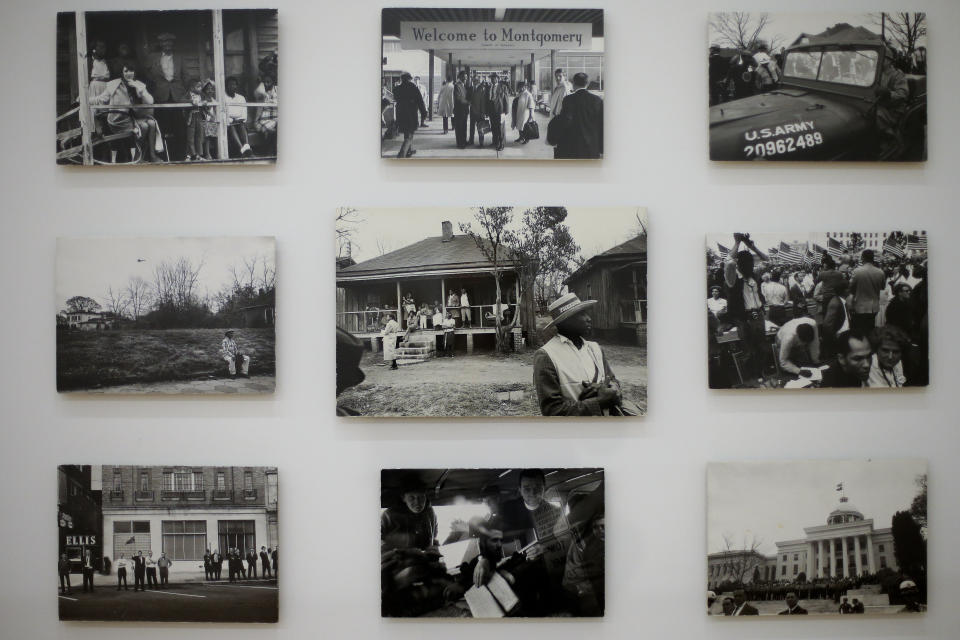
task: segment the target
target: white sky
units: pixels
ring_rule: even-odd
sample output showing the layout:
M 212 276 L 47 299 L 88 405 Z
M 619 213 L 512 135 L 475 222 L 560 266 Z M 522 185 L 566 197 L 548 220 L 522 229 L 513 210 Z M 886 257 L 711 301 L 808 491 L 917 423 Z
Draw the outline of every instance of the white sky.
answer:
M 815 243 L 822 247 L 827 249 L 827 232 L 810 233 L 794 232 L 764 232 L 758 233 L 750 232 L 751 238 L 760 250 L 766 253 L 770 247 L 779 247 L 779 242 L 792 243 Z M 716 251 L 718 242 L 728 249 L 732 249 L 734 241 L 732 232 L 726 233 L 714 233 L 706 235 L 706 247 Z M 889 233 L 895 230 L 864 229 L 856 231 L 862 234 L 873 233 Z M 900 230 L 905 234 L 912 233 L 912 230 Z M 747 249 L 743 245 L 740 249 Z
M 77 295 L 91 297 L 103 304 L 109 286 L 122 290 L 130 277 L 139 276 L 151 283 L 154 268 L 164 260 L 175 261 L 182 257 L 188 258 L 196 265 L 203 261 L 204 265 L 200 273 L 197 290 L 200 295 L 217 292 L 223 285 L 232 282 L 231 265 L 241 265 L 244 257 L 266 256 L 271 264 L 275 264 L 275 250 L 273 237 L 207 237 L 203 238 L 59 238 L 57 246 L 56 289 L 57 311 L 63 309 L 68 298 Z
M 450 220 L 453 224 L 454 235 L 460 235 L 459 222 L 473 222 L 474 209 L 465 207 L 436 207 L 432 208 L 358 208 L 358 217 L 362 222 L 356 225 L 352 254 L 355 261 L 361 262 L 380 255 L 377 245 L 379 240 L 391 251 L 399 249 L 428 237 L 441 235 L 441 221 Z M 636 228 L 636 216 L 638 210 L 646 225 L 646 210 L 638 207 L 613 207 L 597 208 L 569 207 L 566 221 L 576 242 L 580 245 L 582 254 L 587 258 L 613 247 L 627 240 L 632 236 L 631 231 Z M 520 220 L 526 207 L 519 206 L 514 209 L 514 221 Z
M 770 14 L 770 19 L 760 37 L 768 42 L 776 39 L 780 40 L 778 46 L 789 46 L 801 33 L 816 34 L 839 23 L 847 23 L 854 27 L 863 27 L 879 35 L 881 31 L 880 25 L 874 23 L 875 17 L 868 13 L 841 13 L 780 13 Z M 708 29 L 709 45 L 718 42 L 717 34 L 711 25 Z M 922 38 L 918 44 L 926 46 L 926 38 Z M 879 12 L 876 17 L 879 21 Z
M 725 550 L 723 535 L 730 535 L 736 548 L 741 548 L 745 537 L 749 542 L 755 536 L 762 542 L 761 553 L 771 554 L 776 551 L 775 542 L 804 538 L 804 527 L 825 525 L 828 515 L 839 502 L 840 493 L 836 491 L 836 485 L 842 482 L 850 504 L 856 506 L 866 519 L 874 519 L 874 528 L 889 528 L 895 511 L 908 510 L 918 490 L 914 482 L 916 477 L 927 472 L 927 461 L 919 459 L 896 460 L 835 460 L 735 463 L 715 463 L 707 466 L 707 535 L 708 553 Z

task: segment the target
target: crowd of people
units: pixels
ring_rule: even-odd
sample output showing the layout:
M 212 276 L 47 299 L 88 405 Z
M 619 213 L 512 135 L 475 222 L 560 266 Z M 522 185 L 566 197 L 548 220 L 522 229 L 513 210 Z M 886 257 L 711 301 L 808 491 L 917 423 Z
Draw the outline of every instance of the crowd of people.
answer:
M 484 587 L 496 576 L 503 578 L 518 598 L 520 604 L 508 614 L 523 616 L 543 616 L 564 612 L 582 616 L 602 616 L 604 608 L 604 548 L 605 536 L 602 488 L 570 500 L 569 513 L 564 518 L 560 507 L 545 499 L 546 481 L 541 469 L 525 469 L 520 472 L 514 498 L 505 499 L 499 486 L 482 487 L 482 499 L 489 511 L 483 516 L 453 522 L 443 544 L 470 538 L 476 539 L 479 553 L 453 570 L 442 562 L 437 516 L 427 496 L 427 488 L 414 473 L 401 478 L 397 499 L 381 513 L 381 578 L 383 614 L 389 616 L 418 616 L 456 602 L 470 589 Z M 548 567 L 546 559 L 547 547 L 564 546 L 553 550 L 563 558 L 561 567 Z M 569 527 L 570 537 L 561 536 Z
M 157 35 L 157 49 L 137 58 L 128 42 L 118 42 L 114 55 L 110 58 L 105 39 L 94 40 L 90 46 L 87 100 L 91 106 L 110 105 L 110 110 L 91 108 L 95 137 L 130 133 L 136 142 L 134 147 L 118 139 L 97 152 L 108 162 L 144 160 L 149 162 L 178 161 L 210 161 L 217 157 L 219 129 L 216 108 L 219 104 L 213 80 L 189 76 L 184 58 L 175 48 L 176 36 L 170 32 Z M 249 132 L 256 132 L 262 140 L 261 155 L 276 155 L 277 116 L 277 56 L 274 52 L 259 61 L 258 82 L 252 93 L 252 103 L 268 105 L 255 107 L 250 117 L 247 97 L 239 91 L 240 79 L 232 76 L 225 79 L 227 134 L 230 157 L 248 158 L 254 155 Z M 161 104 L 190 104 L 181 108 L 139 108 L 135 105 L 157 105 Z
M 734 246 L 722 263 L 709 268 L 707 310 L 709 331 L 711 388 L 727 388 L 740 385 L 780 386 L 869 387 L 894 388 L 928 384 L 927 289 L 927 252 L 876 255 L 872 249 L 844 253 L 837 258 L 824 252 L 813 265 L 775 263 L 753 243 L 748 234 L 734 234 Z M 739 380 L 732 375 L 731 368 L 737 371 Z M 735 330 L 735 340 L 726 339 Z
M 501 152 L 506 146 L 508 128 L 516 132 L 515 145 L 521 146 L 542 137 L 534 113 L 539 109 L 551 115 L 546 142 L 554 147 L 554 158 L 580 159 L 599 158 L 603 152 L 603 100 L 588 90 L 589 78 L 586 73 L 576 73 L 569 82 L 563 69 L 557 68 L 554 73 L 554 86 L 547 101 L 541 104 L 535 82 L 522 80 L 511 86 L 506 78 L 497 73 L 482 74 L 475 72 L 460 71 L 456 76 L 443 80 L 437 99 L 437 114 L 442 120 L 444 136 L 453 131 L 456 148 L 461 150 L 471 146 L 484 147 L 486 134 L 491 133 L 490 149 Z M 418 152 L 412 146 L 418 129 L 427 127 L 428 107 L 431 103 L 427 88 L 419 78 L 405 72 L 389 90 L 385 84 L 382 91 L 381 113 L 382 139 L 387 141 L 402 134 L 403 142 L 397 154 L 397 158 L 410 158 Z
M 229 581 L 257 578 L 257 566 L 259 561 L 261 571 L 260 576 L 264 579 L 278 577 L 278 549 L 261 546 L 259 554 L 251 547 L 244 556 L 242 549 L 230 548 L 225 556 L 215 549 L 207 548 L 203 556 L 203 565 L 206 581 L 220 580 L 224 559 L 228 565 Z M 146 556 L 141 549 L 128 559 L 122 552 L 113 564 L 116 574 L 117 583 L 116 590 L 129 590 L 129 578 L 134 578 L 134 592 L 160 588 L 169 584 L 169 572 L 174 563 L 164 551 L 155 559 L 152 550 L 148 550 Z M 94 593 L 94 573 L 99 565 L 105 574 L 109 573 L 111 564 L 108 558 L 94 559 L 90 550 L 86 550 L 81 559 L 82 591 Z M 58 563 L 58 571 L 61 593 L 72 594 L 71 575 L 72 565 L 66 554 L 61 553 Z

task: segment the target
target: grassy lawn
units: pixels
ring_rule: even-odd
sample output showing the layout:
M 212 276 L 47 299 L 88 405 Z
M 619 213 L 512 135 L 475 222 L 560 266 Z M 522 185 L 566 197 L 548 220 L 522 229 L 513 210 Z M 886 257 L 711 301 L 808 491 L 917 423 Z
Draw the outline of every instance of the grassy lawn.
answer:
M 92 332 L 57 332 L 57 387 L 60 391 L 136 383 L 192 379 L 227 375 L 226 362 L 219 357 L 219 350 L 224 331 L 220 329 L 173 329 L 169 330 L 127 330 Z M 275 333 L 273 328 L 240 330 L 235 338 L 242 352 L 251 356 L 250 375 L 273 375 L 275 371 Z

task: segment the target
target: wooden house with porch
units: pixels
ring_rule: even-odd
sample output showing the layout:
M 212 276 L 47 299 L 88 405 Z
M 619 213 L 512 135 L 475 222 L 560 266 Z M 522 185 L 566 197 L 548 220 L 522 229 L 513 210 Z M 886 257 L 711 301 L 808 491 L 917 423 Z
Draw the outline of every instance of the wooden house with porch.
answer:
M 582 299 L 594 299 L 599 302 L 590 312 L 594 334 L 600 338 L 633 341 L 644 345 L 646 337 L 647 305 L 647 234 L 641 234 L 591 258 L 565 280 L 565 284 Z
M 98 119 L 115 107 L 108 105 L 90 105 L 88 92 L 91 80 L 92 48 L 97 41 L 104 42 L 111 79 L 119 77 L 118 62 L 129 61 L 136 67 L 136 78 L 147 83 L 149 91 L 154 92 L 146 73 L 152 55 L 159 54 L 158 35 L 167 33 L 175 37 L 174 55 L 182 66 L 187 78 L 214 81 L 216 101 L 210 107 L 219 127 L 215 151 L 220 161 L 260 163 L 272 158 L 266 151 L 253 158 L 229 157 L 226 113 L 228 101 L 225 90 L 226 77 L 238 79 L 238 92 L 247 98 L 247 132 L 252 146 L 257 149 L 261 138 L 252 124 L 257 107 L 276 107 L 271 103 L 259 103 L 254 100 L 254 91 L 261 82 L 261 63 L 278 53 L 278 11 L 273 9 L 216 9 L 209 10 L 91 11 L 62 12 L 57 15 L 56 101 L 57 105 L 57 162 L 61 164 L 108 164 L 104 152 L 130 134 L 112 133 L 98 125 Z M 163 130 L 163 135 L 171 161 L 179 161 L 185 142 L 185 121 L 183 130 Z M 154 114 L 171 109 L 181 112 L 191 103 L 158 103 L 149 105 L 132 105 L 125 108 Z M 122 45 L 130 52 L 126 57 L 119 55 Z
M 390 314 L 399 320 L 402 329 L 406 329 L 405 313 L 398 314 L 404 296 L 411 295 L 418 310 L 426 302 L 433 314 L 435 307 L 440 307 L 445 318 L 450 291 L 466 290 L 472 319 L 468 327 L 459 322 L 455 333 L 458 346 L 462 343 L 468 353 L 478 347 L 494 349 L 496 342 L 495 313 L 501 314 L 501 319 L 513 317 L 519 295 L 519 281 L 514 266 L 508 265 L 501 270 L 501 300 L 497 301 L 493 265 L 469 235 L 455 235 L 450 221 L 443 221 L 440 235 L 426 238 L 410 245 L 375 258 L 337 269 L 337 325 L 361 339 L 368 340 L 372 351 L 379 351 L 380 333 Z M 426 334 L 438 336 L 443 333 L 429 322 Z

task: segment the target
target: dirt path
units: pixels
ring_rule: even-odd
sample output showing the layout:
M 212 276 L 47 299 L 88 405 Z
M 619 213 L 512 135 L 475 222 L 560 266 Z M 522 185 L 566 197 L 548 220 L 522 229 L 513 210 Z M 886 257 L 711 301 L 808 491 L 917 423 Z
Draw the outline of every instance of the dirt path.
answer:
M 375 361 L 365 361 L 362 366 L 366 376 L 365 384 L 384 384 L 397 386 L 412 385 L 443 381 L 455 383 L 493 384 L 500 383 L 508 384 L 515 383 L 532 384 L 533 366 L 514 359 L 481 356 L 459 356 L 452 358 L 436 358 L 420 364 L 406 365 L 395 371 L 386 366 L 378 366 Z M 618 378 L 622 381 L 646 386 L 647 382 L 647 368 L 638 366 L 617 366 L 611 364 Z
M 187 394 L 252 394 L 273 392 L 275 387 L 275 376 L 252 376 L 248 378 L 218 378 L 202 380 L 178 381 L 132 384 L 85 390 L 77 392 L 87 394 L 166 394 L 170 395 Z

